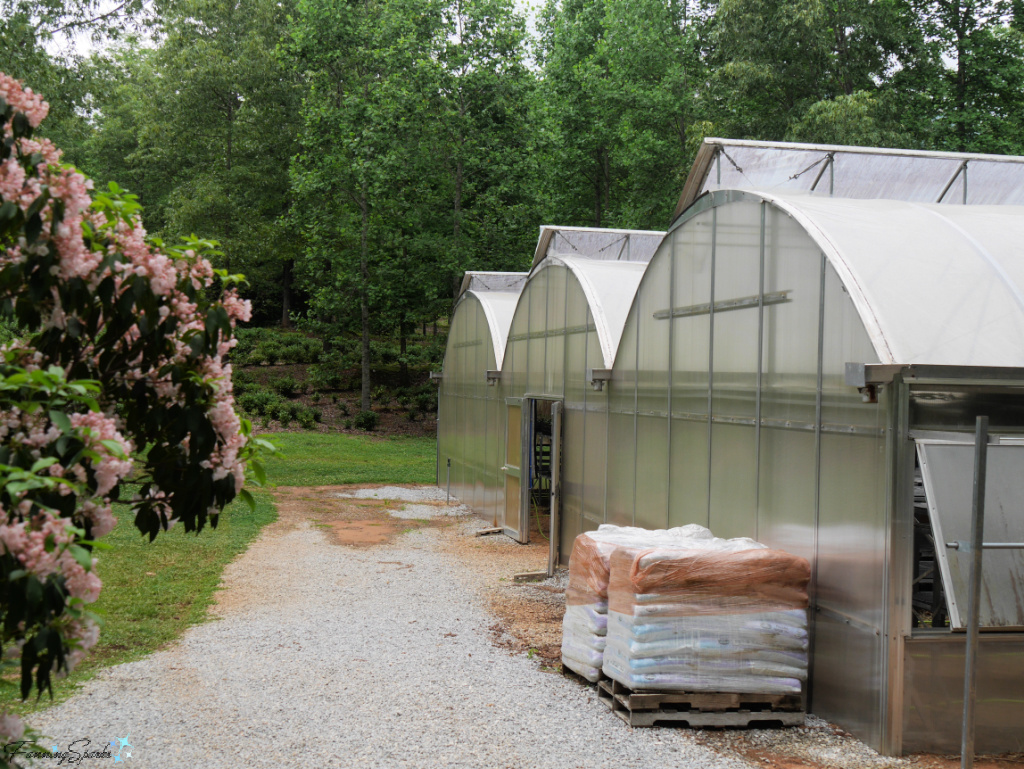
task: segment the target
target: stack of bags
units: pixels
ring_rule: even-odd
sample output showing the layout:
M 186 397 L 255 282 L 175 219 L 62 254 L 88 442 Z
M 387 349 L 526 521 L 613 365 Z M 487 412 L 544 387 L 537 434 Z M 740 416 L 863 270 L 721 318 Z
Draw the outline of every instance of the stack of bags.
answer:
M 622 527 L 604 524 L 596 531 L 580 535 L 575 540 L 569 563 L 569 585 L 566 592 L 567 609 L 563 622 L 562 660 L 564 666 L 593 683 L 601 678 L 608 623 L 609 558 L 618 547 L 641 548 L 659 545 L 696 546 L 700 542 L 708 542 L 716 540 L 709 530 L 696 524 L 665 530 L 649 530 L 633 527 Z
M 807 671 L 807 587 L 811 571 L 806 560 L 748 540 L 724 540 L 707 537 L 679 545 L 615 548 L 609 557 L 608 606 L 603 673 L 630 688 L 666 691 L 800 694 Z

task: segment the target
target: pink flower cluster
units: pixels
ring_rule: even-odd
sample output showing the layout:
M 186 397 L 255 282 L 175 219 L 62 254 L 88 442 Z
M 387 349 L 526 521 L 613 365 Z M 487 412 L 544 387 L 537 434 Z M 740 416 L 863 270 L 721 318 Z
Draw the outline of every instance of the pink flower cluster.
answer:
M 23 88 L 20 82 L 0 71 L 0 95 L 17 111 L 24 113 L 28 119 L 31 126 L 35 129 L 48 114 L 49 106 L 41 97 L 33 93 L 30 88 Z
M 64 579 L 68 602 L 79 601 L 86 604 L 94 602 L 99 596 L 101 582 L 94 572 L 96 561 L 92 561 L 92 568 L 86 570 L 74 557 L 69 548 L 76 543 L 77 535 L 68 519 L 56 517 L 48 511 L 40 510 L 30 520 L 0 524 L 0 554 L 11 554 L 19 561 L 24 569 L 43 583 L 56 575 Z
M 95 496 L 105 497 L 120 480 L 127 476 L 133 466 L 130 456 L 133 450 L 132 443 L 121 436 L 113 419 L 99 412 L 73 413 L 70 418 L 73 427 L 79 430 L 87 447 L 99 454 L 102 460 L 93 467 L 96 480 Z M 112 441 L 122 446 L 121 456 L 117 456 L 102 441 Z

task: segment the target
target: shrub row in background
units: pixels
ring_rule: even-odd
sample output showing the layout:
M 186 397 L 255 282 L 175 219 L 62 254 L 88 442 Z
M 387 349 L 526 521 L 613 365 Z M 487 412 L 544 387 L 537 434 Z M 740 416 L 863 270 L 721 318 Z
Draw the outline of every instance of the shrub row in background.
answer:
M 322 420 L 322 413 L 320 409 L 310 407 L 298 402 L 289 400 L 277 392 L 262 387 L 240 371 L 234 377 L 234 389 L 237 406 L 249 416 L 257 420 L 261 418 L 266 421 L 277 420 L 284 426 L 288 426 L 292 421 L 296 421 L 304 428 L 309 429 Z
M 280 363 L 311 364 L 320 360 L 323 352 L 323 344 L 321 340 L 296 332 L 290 332 L 274 328 L 242 328 L 237 331 L 238 344 L 232 354 L 232 360 L 237 365 L 272 365 Z

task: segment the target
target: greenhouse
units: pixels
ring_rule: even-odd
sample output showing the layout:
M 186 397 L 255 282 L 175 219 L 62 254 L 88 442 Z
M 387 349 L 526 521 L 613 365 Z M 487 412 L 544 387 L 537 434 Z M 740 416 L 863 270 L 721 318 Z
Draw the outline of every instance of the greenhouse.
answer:
M 810 708 L 888 754 L 959 750 L 962 707 L 967 555 L 944 544 L 969 539 L 974 417 L 991 418 L 986 541 L 1024 542 L 1024 258 L 1024 206 L 1024 159 L 707 140 L 691 173 L 679 214 L 649 261 L 626 262 L 546 253 L 535 263 L 515 306 L 500 371 L 475 370 L 474 387 L 492 388 L 502 449 L 490 451 L 503 528 L 521 541 L 528 537 L 533 490 L 549 485 L 555 560 L 565 561 L 574 535 L 605 522 L 656 529 L 699 522 L 721 537 L 748 536 L 810 560 L 813 574 Z M 1024 751 L 1024 558 L 1018 550 L 986 553 L 981 620 L 983 632 L 979 657 L 977 739 L 978 752 Z M 479 421 L 455 428 L 442 411 L 439 426 L 441 461 L 458 430 L 482 430 Z M 457 349 L 450 339 L 442 389 Z

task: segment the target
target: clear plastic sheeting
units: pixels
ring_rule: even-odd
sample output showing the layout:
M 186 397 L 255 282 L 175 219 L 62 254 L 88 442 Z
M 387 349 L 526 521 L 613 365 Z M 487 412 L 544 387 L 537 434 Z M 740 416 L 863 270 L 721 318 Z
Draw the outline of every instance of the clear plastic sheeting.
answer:
M 640 547 L 662 544 L 677 544 L 714 541 L 714 537 L 708 529 L 698 525 L 689 525 L 666 530 L 650 530 L 604 524 L 595 531 L 579 535 L 574 542 L 569 564 L 569 585 L 566 592 L 567 609 L 563 622 L 562 660 L 564 665 L 590 681 L 595 682 L 600 678 L 607 631 L 609 560 L 616 548 L 621 546 Z
M 653 231 L 542 226 L 532 266 L 534 271 L 546 257 L 557 255 L 604 261 L 613 261 L 647 263 L 653 256 L 665 235 L 663 231 Z
M 608 614 L 603 673 L 633 690 L 799 694 L 807 677 L 807 588 L 811 574 L 808 560 L 766 547 L 748 539 L 721 540 L 707 537 L 678 545 L 648 548 L 616 547 L 609 560 Z
M 749 141 L 708 138 L 702 144 L 675 212 L 676 217 L 704 193 L 717 190 L 752 189 L 782 193 L 812 193 L 816 196 L 863 199 L 886 199 L 950 205 L 1024 204 L 1024 159 L 1017 157 L 843 146 Z
M 917 445 L 928 502 L 936 555 L 944 584 L 949 587 L 946 597 L 952 627 L 963 629 L 967 626 L 972 559 L 973 555 L 968 547 L 973 529 L 971 516 L 974 479 L 975 447 L 972 443 L 918 440 Z M 984 533 L 986 542 L 1024 542 L 1024 518 L 1020 514 L 1021 500 L 1024 496 L 1024 445 L 988 445 L 986 480 Z M 987 628 L 1024 629 L 1024 551 L 1012 549 L 985 549 L 983 556 L 981 599 L 979 610 L 980 625 Z M 959 542 L 961 547 L 954 549 L 943 546 L 948 542 Z
M 528 277 L 528 273 L 487 272 L 476 271 L 468 271 L 464 275 L 460 290 L 460 296 L 468 291 L 483 292 L 513 292 L 517 294 L 521 291 Z

